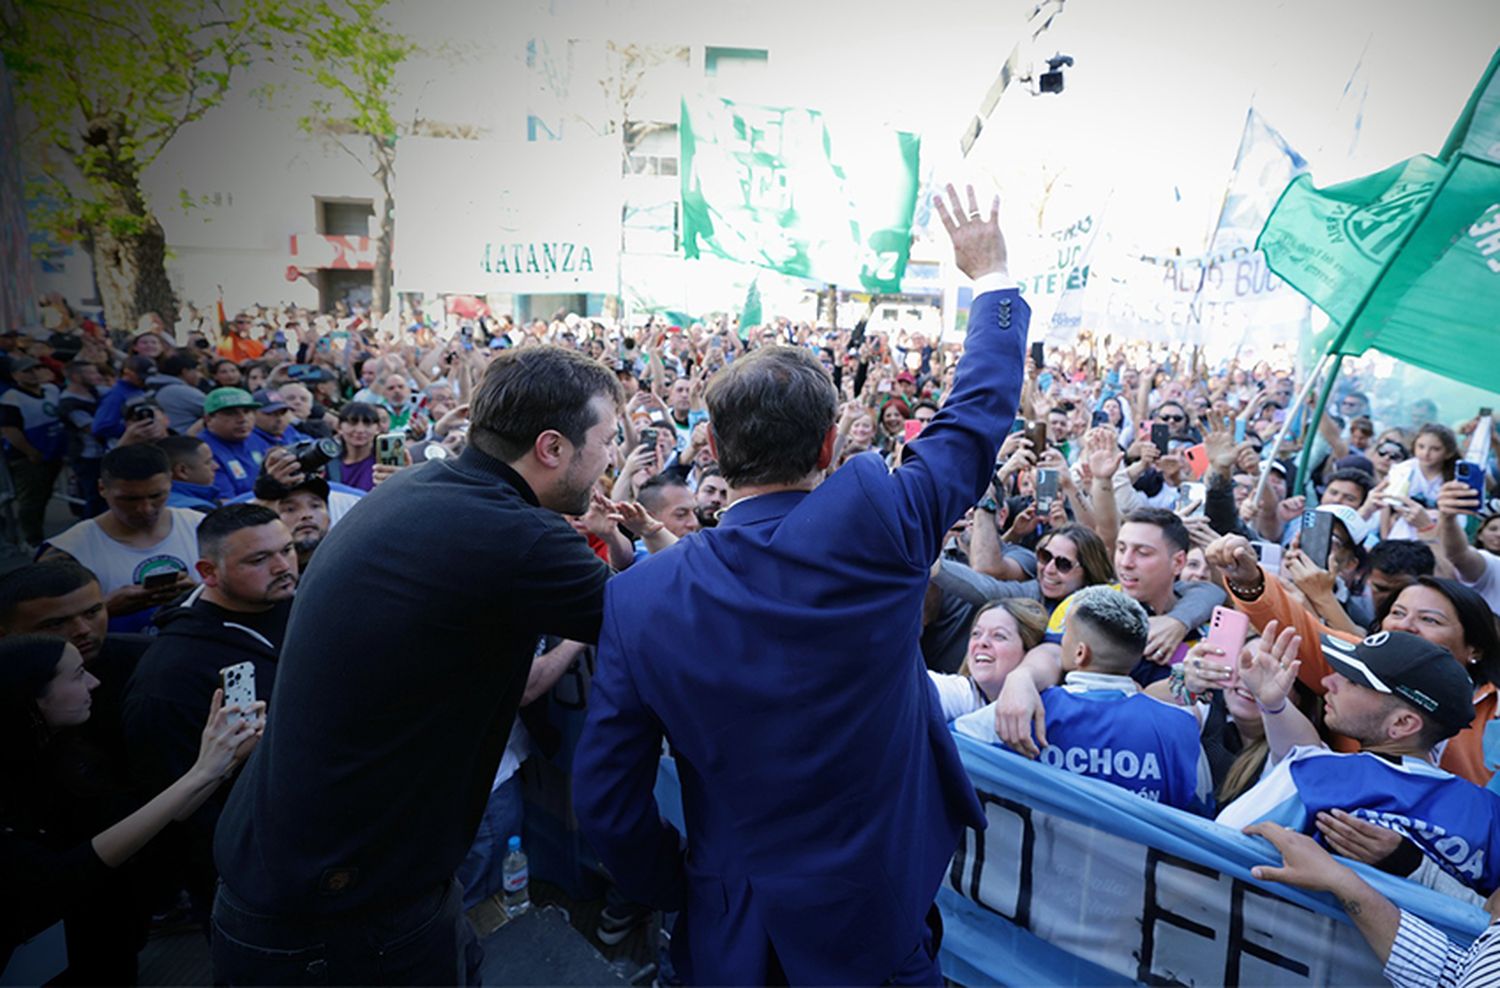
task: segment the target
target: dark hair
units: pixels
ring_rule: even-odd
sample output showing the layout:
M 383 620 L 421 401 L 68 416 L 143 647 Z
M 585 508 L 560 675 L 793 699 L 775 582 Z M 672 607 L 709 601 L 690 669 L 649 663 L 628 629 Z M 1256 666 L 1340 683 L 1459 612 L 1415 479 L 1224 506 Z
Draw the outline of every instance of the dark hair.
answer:
M 686 479 L 677 471 L 664 471 L 649 478 L 640 488 L 637 493 L 637 500 L 652 513 L 660 506 L 667 491 L 673 488 L 688 488 Z
M 1415 579 L 1415 584 L 1432 589 L 1445 596 L 1453 607 L 1461 625 L 1466 643 L 1478 651 L 1478 658 L 1474 664 L 1465 666 L 1476 685 L 1487 682 L 1500 686 L 1500 634 L 1497 630 L 1494 617 L 1485 600 L 1478 592 L 1454 580 L 1425 575 Z
M 220 559 L 223 542 L 235 532 L 248 528 L 264 526 L 280 520 L 279 514 L 271 508 L 250 502 L 242 502 L 222 506 L 204 516 L 197 529 L 197 538 L 200 558 Z
M 1428 545 L 1419 541 L 1398 539 L 1382 541 L 1369 550 L 1368 559 L 1369 567 L 1391 575 L 1408 574 L 1414 576 L 1429 576 L 1434 573 L 1436 564 L 1434 553 Z
M 710 381 L 706 397 L 721 470 L 732 487 L 795 482 L 810 474 L 817 466 L 824 439 L 835 420 L 838 395 L 827 372 L 809 352 L 796 348 L 772 345 L 735 360 Z
M 75 358 L 64 365 L 64 371 L 67 378 L 71 380 L 79 377 L 91 367 L 97 370 L 97 365 L 91 363 L 85 360 Z
M 1151 525 L 1159 528 L 1168 542 L 1172 544 L 1177 551 L 1188 551 L 1191 546 L 1191 537 L 1183 521 L 1175 512 L 1164 508 L 1138 508 L 1128 513 L 1122 520 L 1122 524 L 1135 523 Z
M 708 478 L 713 477 L 723 477 L 722 471 L 716 464 L 712 464 L 699 471 L 698 478 L 699 483 Z
M 1461 457 L 1456 436 L 1450 428 L 1439 423 L 1431 422 L 1422 425 L 1417 431 L 1413 439 L 1411 447 L 1414 456 L 1416 442 L 1424 435 L 1435 436 L 1444 448 L 1443 473 L 1445 480 L 1453 480 L 1454 463 Z
M 471 442 L 507 463 L 520 459 L 533 447 L 538 436 L 549 429 L 557 431 L 576 447 L 582 447 L 588 431 L 599 423 L 590 402 L 596 397 L 605 397 L 615 406 L 622 404 L 624 392 L 615 373 L 599 361 L 560 346 L 544 345 L 505 350 L 493 359 L 471 400 Z
M 51 787 L 48 781 L 54 770 L 53 759 L 44 757 L 52 736 L 42 719 L 36 703 L 55 675 L 68 641 L 64 638 L 32 634 L 23 634 L 0 638 L 0 777 L 4 782 L 0 795 L 0 810 L 5 816 L 5 824 L 41 826 L 48 822 L 45 794 Z
M 1349 427 L 1351 431 L 1358 429 L 1369 433 L 1373 436 L 1374 432 L 1374 425 L 1372 420 L 1367 416 L 1363 415 L 1359 415 L 1350 420 Z
M 165 357 L 159 366 L 159 370 L 163 374 L 175 377 L 179 377 L 185 372 L 199 367 L 199 361 L 196 356 L 181 350 L 177 350 Z
M 170 463 L 166 453 L 155 445 L 137 444 L 126 446 L 119 446 L 105 454 L 101 461 L 101 479 L 107 482 L 111 480 L 136 481 L 146 480 L 161 474 L 170 474 Z
M 159 440 L 154 444 L 166 454 L 172 467 L 187 462 L 197 455 L 200 448 L 205 445 L 204 441 L 196 436 L 184 435 L 172 435 Z
M 378 412 L 374 405 L 364 402 L 350 402 L 338 411 L 339 422 L 362 422 L 378 424 L 380 420 Z
M 1077 551 L 1079 561 L 1084 573 L 1084 586 L 1112 583 L 1116 577 L 1108 548 L 1096 532 L 1077 523 L 1068 523 L 1046 533 L 1037 542 L 1038 549 L 1044 547 L 1057 537 L 1066 537 L 1073 543 Z
M 211 374 L 216 374 L 221 367 L 226 364 L 233 366 L 239 371 L 240 365 L 234 361 L 227 358 L 221 358 L 213 362 L 211 366 Z
M 132 355 L 125 358 L 122 368 L 144 378 L 152 374 L 156 369 L 156 363 L 150 358 L 139 355 Z
M 917 410 L 924 409 L 928 409 L 936 413 L 940 410 L 939 406 L 934 402 L 928 399 L 923 399 L 916 402 L 912 409 L 914 415 Z
M 63 597 L 90 584 L 99 582 L 95 574 L 81 564 L 69 559 L 54 558 L 46 561 L 26 564 L 0 577 L 0 623 L 9 623 L 19 605 L 33 600 Z
M 1356 468 L 1343 468 L 1335 471 L 1327 478 L 1324 489 L 1333 483 L 1341 481 L 1355 484 L 1361 488 L 1362 492 L 1366 497 L 1375 485 L 1374 477 L 1364 470 Z

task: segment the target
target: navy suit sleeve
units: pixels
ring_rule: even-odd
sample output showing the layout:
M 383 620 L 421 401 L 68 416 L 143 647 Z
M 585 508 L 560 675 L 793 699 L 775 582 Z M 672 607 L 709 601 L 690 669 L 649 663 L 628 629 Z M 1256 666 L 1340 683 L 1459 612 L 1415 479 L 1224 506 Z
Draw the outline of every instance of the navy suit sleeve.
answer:
M 597 671 L 590 690 L 587 718 L 574 761 L 574 805 L 580 828 L 627 898 L 668 911 L 680 909 L 684 901 L 685 876 L 678 832 L 661 820 L 654 794 L 663 734 L 659 721 L 639 698 L 619 638 L 610 594 L 607 603 L 597 656 Z
M 898 530 L 905 542 L 910 563 L 926 568 L 938 554 L 943 536 L 965 511 L 981 499 L 994 471 L 996 454 L 1016 415 L 1023 376 L 1029 309 L 1017 290 L 1011 289 L 980 294 L 971 307 L 964 354 L 959 363 L 952 393 L 936 417 L 907 448 L 901 466 L 890 475 L 897 489 Z

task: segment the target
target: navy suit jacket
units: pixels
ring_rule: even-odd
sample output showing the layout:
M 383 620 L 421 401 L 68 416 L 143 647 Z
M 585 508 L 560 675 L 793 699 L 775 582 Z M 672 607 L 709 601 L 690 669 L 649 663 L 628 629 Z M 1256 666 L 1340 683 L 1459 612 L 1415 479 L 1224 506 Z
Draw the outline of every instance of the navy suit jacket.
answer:
M 876 454 L 857 455 L 813 491 L 766 494 L 731 505 L 717 528 L 697 533 L 610 580 L 586 726 L 574 764 L 575 807 L 581 827 L 627 897 L 681 914 L 672 947 L 679 971 L 691 984 L 765 983 L 772 948 L 791 983 L 879 984 L 921 947 L 924 919 L 964 826 L 983 827 L 983 815 L 942 716 L 919 651 L 922 605 L 932 563 L 950 526 L 982 497 L 1019 402 L 1029 310 L 1014 290 L 983 293 L 973 305 L 964 355 L 948 402 L 891 472 Z M 660 818 L 652 793 L 663 736 L 669 741 L 680 771 L 688 844 Z

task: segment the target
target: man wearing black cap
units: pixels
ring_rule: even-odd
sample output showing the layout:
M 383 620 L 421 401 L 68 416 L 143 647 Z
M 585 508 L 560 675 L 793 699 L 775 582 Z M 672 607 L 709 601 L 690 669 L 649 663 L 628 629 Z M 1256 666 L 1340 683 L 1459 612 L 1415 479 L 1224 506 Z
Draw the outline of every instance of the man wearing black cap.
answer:
M 319 476 L 309 476 L 292 485 L 283 484 L 265 471 L 255 481 L 254 493 L 257 501 L 277 512 L 283 523 L 291 533 L 298 558 L 299 571 L 305 571 L 314 551 L 328 533 L 331 524 L 329 511 L 330 487 L 327 481 Z
M 1436 749 L 1473 720 L 1473 682 L 1448 650 L 1409 633 L 1381 631 L 1354 644 L 1324 635 L 1322 651 L 1333 672 L 1324 678 L 1326 727 L 1359 742 L 1360 753 L 1335 753 L 1321 745 L 1315 728 L 1288 699 L 1299 663 L 1294 660 L 1301 639 L 1289 628 L 1279 634 L 1275 621 L 1268 623 L 1255 655 L 1240 660 L 1240 682 L 1254 694 L 1262 714 L 1273 766 L 1259 783 L 1219 814 L 1217 821 L 1238 829 L 1265 819 L 1307 833 L 1317 832 L 1339 852 L 1354 855 L 1369 847 L 1362 859 L 1426 883 L 1453 889 L 1442 873 L 1485 895 L 1500 885 L 1500 797 L 1436 767 Z M 1390 834 L 1381 834 L 1377 826 L 1395 831 L 1425 854 L 1431 866 Z
M 67 450 L 67 435 L 58 414 L 59 392 L 55 384 L 43 383 L 41 366 L 35 358 L 13 353 L 8 359 L 15 386 L 0 397 L 0 436 L 4 437 L 5 455 L 16 491 L 17 513 L 23 537 L 35 547 L 43 542 L 43 523 L 47 504 Z

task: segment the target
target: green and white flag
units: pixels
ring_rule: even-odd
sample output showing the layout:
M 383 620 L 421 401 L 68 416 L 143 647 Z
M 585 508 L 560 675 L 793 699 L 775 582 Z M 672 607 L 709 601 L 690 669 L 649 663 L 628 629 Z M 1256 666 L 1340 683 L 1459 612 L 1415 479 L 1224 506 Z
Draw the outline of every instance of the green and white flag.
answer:
M 815 110 L 742 104 L 719 98 L 694 103 L 682 102 L 680 134 L 683 244 L 688 259 L 709 254 L 791 275 L 883 293 L 898 293 L 909 255 L 912 217 L 918 188 L 919 136 L 889 129 L 836 127 Z
M 1500 80 L 1498 51 L 1439 157 L 1417 156 L 1368 177 L 1316 190 L 1306 175 L 1294 179 L 1275 206 L 1257 243 L 1272 270 L 1319 306 L 1332 319 L 1326 350 L 1354 356 L 1373 348 L 1400 360 L 1487 390 L 1500 390 L 1500 327 L 1494 315 L 1500 311 Z

